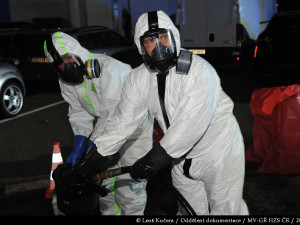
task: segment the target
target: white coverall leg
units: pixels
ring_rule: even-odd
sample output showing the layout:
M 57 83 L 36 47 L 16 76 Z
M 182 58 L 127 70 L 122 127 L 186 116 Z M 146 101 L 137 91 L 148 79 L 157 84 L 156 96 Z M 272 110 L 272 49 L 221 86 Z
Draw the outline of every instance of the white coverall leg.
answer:
M 184 161 L 178 164 L 175 164 L 172 173 L 173 184 L 189 202 L 198 215 L 247 215 L 249 214 L 247 206 L 242 198 L 242 193 L 244 182 L 244 165 L 244 155 L 240 153 L 239 149 L 244 148 L 242 137 L 239 133 L 239 129 L 238 125 L 232 116 L 227 123 L 232 123 L 231 128 L 236 126 L 236 134 L 234 133 L 225 139 L 233 144 L 225 146 L 225 149 L 220 149 L 219 153 L 216 157 L 210 158 L 193 158 L 189 171 L 190 179 L 184 175 L 183 167 Z M 180 207 L 179 214 L 186 214 Z M 226 149 L 232 147 L 232 149 Z
M 99 200 L 100 206 L 100 210 L 102 215 L 143 215 L 146 205 L 147 198 L 146 187 L 147 181 L 139 182 L 134 181 L 129 174 L 125 174 L 104 180 L 102 185 L 106 187 L 109 191 L 108 195 L 104 197 L 100 197 Z
M 204 182 L 200 180 L 194 180 L 185 176 L 184 174 L 183 167 L 185 160 L 180 160 L 179 162 L 175 162 L 173 165 L 172 173 L 172 182 L 174 186 L 183 196 L 189 203 L 196 213 L 198 215 L 209 215 L 207 197 L 204 185 Z M 187 215 L 187 213 L 184 208 L 179 202 L 178 205 L 178 210 L 177 215 Z M 193 192 L 188 192 L 184 190 L 193 190 Z

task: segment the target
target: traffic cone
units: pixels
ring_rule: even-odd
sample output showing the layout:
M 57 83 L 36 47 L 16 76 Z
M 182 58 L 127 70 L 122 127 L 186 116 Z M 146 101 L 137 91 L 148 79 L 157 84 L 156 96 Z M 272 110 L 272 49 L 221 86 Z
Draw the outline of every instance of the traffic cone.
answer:
M 61 153 L 60 144 L 59 142 L 55 142 L 53 147 L 52 162 L 50 177 L 50 184 L 48 188 L 46 189 L 45 198 L 51 198 L 51 194 L 54 189 L 55 191 L 55 183 L 52 176 L 53 171 L 56 169 L 59 164 L 63 164 L 63 161 Z

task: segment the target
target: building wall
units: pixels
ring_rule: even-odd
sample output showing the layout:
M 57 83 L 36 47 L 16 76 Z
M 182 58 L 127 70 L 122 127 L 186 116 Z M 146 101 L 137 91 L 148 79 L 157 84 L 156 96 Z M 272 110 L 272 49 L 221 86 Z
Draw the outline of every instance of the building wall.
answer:
M 0 3 L 0 22 L 9 22 L 10 20 L 9 4 L 8 0 L 1 0 Z
M 122 25 L 122 10 L 124 6 L 130 11 L 132 18 L 132 33 L 134 30 L 135 24 L 138 18 L 142 13 L 154 10 L 162 10 L 166 12 L 170 16 L 176 14 L 177 6 L 177 0 L 150 0 L 152 1 L 146 0 L 96 0 L 90 1 L 92 0 L 87 0 L 88 24 L 91 25 L 101 25 L 106 26 L 122 34 L 123 34 Z
M 59 17 L 67 19 L 70 19 L 70 17 L 69 0 L 9 0 L 10 16 L 10 20 L 14 22 L 14 21 L 18 21 L 33 22 L 32 20 L 33 18 L 46 17 Z
M 132 16 L 132 21 L 134 25 L 140 15 L 146 12 L 157 10 L 161 10 L 163 11 L 170 16 L 173 15 L 175 16 L 177 9 L 177 0 L 150 0 L 152 1 L 144 0 L 131 0 L 130 3 L 130 9 Z M 151 2 L 151 4 L 148 3 Z
M 122 8 L 125 7 L 129 10 L 132 16 L 132 32 L 134 32 L 135 24 L 138 18 L 142 13 L 154 10 L 163 10 L 169 15 L 175 15 L 177 7 L 177 0 L 98 0 L 9 0 L 10 21 L 20 21 L 33 22 L 31 19 L 45 17 L 47 18 L 58 17 L 71 21 L 70 22 L 73 27 L 77 27 L 91 25 L 101 25 L 106 26 L 122 34 L 123 32 L 121 24 L 122 22 Z

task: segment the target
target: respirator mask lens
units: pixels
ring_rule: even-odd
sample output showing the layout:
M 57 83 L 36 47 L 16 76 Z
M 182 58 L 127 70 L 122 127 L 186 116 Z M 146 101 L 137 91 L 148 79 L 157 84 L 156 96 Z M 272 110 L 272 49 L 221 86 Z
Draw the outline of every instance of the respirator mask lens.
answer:
M 146 67 L 147 67 L 150 72 L 166 73 L 170 69 L 176 65 L 177 54 L 175 40 L 172 34 L 171 30 L 160 28 L 152 30 L 146 31 L 143 36 L 140 37 L 141 48 Z
M 146 32 L 141 38 L 142 53 L 147 60 L 154 61 L 160 61 L 168 59 L 174 56 L 175 51 L 176 47 L 175 46 L 175 42 L 173 37 L 171 31 L 170 31 L 166 29 L 160 29 L 156 32 Z

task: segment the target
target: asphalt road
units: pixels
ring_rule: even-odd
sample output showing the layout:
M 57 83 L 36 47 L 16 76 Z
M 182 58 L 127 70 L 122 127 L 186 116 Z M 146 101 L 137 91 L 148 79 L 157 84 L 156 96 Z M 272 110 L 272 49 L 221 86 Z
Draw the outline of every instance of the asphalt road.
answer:
M 25 100 L 25 105 L 20 117 L 9 120 L 0 120 L 0 150 L 1 154 L 0 161 L 0 215 L 54 215 L 52 200 L 44 197 L 46 189 L 49 185 L 49 179 L 53 147 L 54 142 L 59 142 L 64 160 L 71 150 L 73 141 L 73 134 L 67 118 L 68 105 L 64 102 L 57 88 L 51 89 L 40 86 L 36 92 L 32 92 Z M 300 198 L 296 192 L 300 189 L 299 176 L 288 176 L 280 177 L 254 173 L 258 165 L 246 163 L 246 172 L 244 196 L 251 213 L 255 215 L 275 214 L 292 215 L 300 214 Z M 235 104 L 234 112 L 240 125 L 244 138 L 246 150 L 252 143 L 252 133 L 253 119 L 249 106 L 251 95 L 254 89 L 264 87 L 254 83 L 250 70 L 241 66 L 225 65 L 216 66 L 221 79 L 223 88 L 228 95 L 232 98 Z M 148 202 L 145 215 L 174 215 L 176 211 L 176 201 L 169 191 L 161 186 L 154 180 L 148 183 Z M 272 186 L 274 182 L 281 184 L 285 182 L 293 182 L 292 190 L 285 186 Z M 169 178 L 169 170 L 168 168 L 157 175 L 157 178 Z

